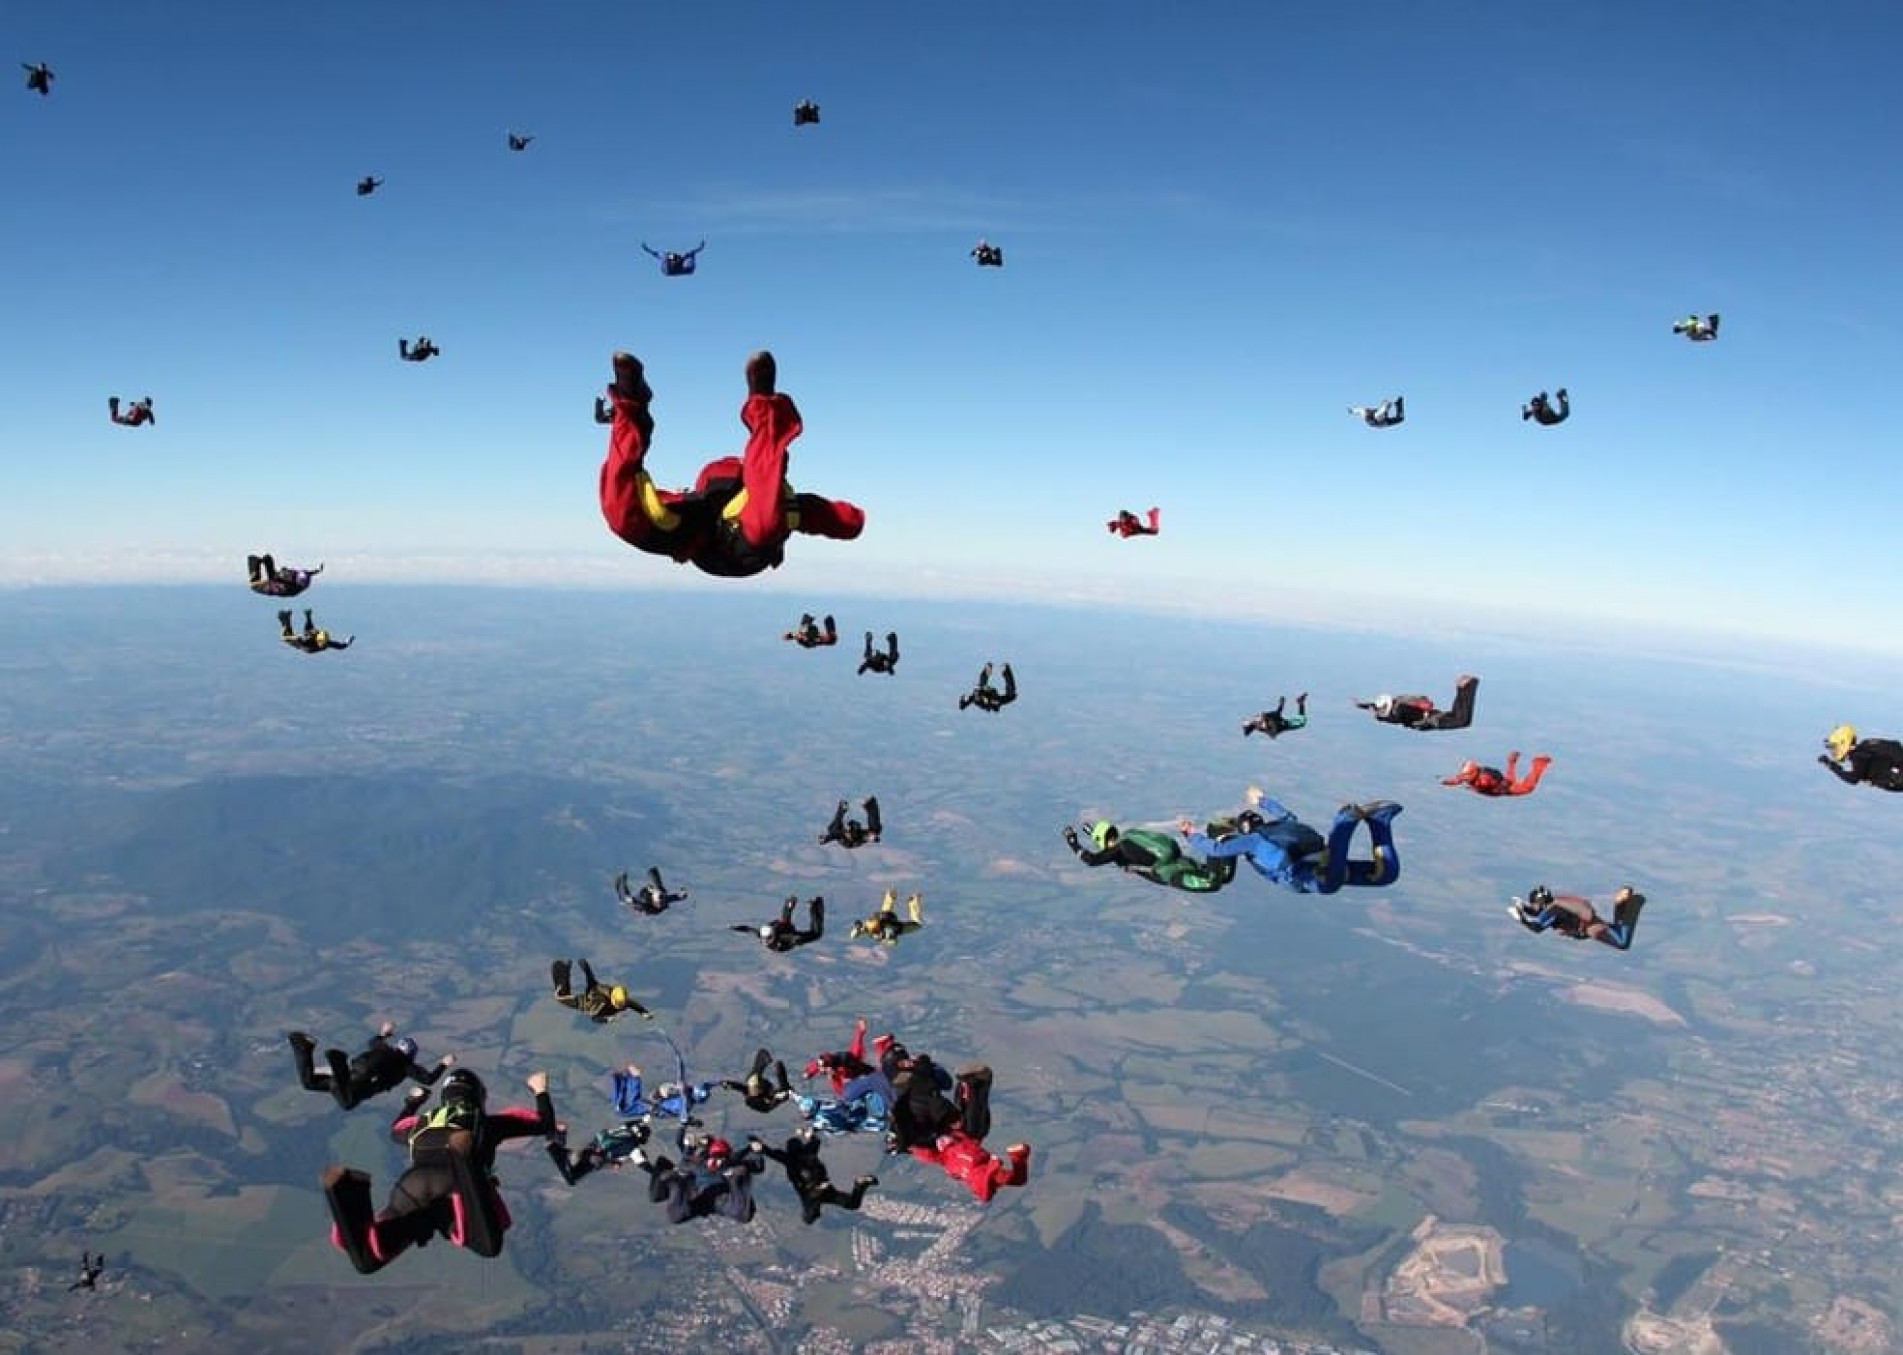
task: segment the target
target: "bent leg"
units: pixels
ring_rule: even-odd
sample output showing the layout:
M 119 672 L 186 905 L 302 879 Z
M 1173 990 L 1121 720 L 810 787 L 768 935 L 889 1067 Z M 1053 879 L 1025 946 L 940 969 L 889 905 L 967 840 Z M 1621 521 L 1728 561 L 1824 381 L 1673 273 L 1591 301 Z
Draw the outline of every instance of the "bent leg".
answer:
M 1327 840 L 1327 848 L 1323 866 L 1315 892 L 1332 894 L 1341 888 L 1348 875 L 1347 856 L 1355 829 L 1361 820 L 1358 806 L 1344 805 L 1338 811 Z
M 1346 883 L 1352 886 L 1367 887 L 1381 887 L 1393 884 L 1400 874 L 1399 854 L 1393 840 L 1392 820 L 1401 810 L 1401 806 L 1386 801 L 1376 806 L 1364 808 L 1364 817 L 1369 826 L 1372 843 L 1372 860 L 1346 863 Z
M 1463 729 L 1471 726 L 1479 678 L 1471 676 L 1463 676 L 1456 685 L 1454 704 L 1450 710 L 1435 713 L 1423 727 L 1439 730 Z
M 1535 758 L 1527 775 L 1523 779 L 1513 780 L 1513 768 L 1510 760 L 1509 769 L 1509 786 L 1508 793 L 1512 795 L 1523 795 L 1532 793 L 1537 787 L 1541 779 L 1553 760 L 1550 756 L 1542 755 Z
M 754 550 L 766 550 L 783 542 L 786 535 L 786 468 L 790 444 L 802 433 L 802 421 L 792 400 L 782 393 L 748 395 L 740 416 L 750 435 L 742 456 L 742 496 L 737 513 L 729 510 L 743 540 Z

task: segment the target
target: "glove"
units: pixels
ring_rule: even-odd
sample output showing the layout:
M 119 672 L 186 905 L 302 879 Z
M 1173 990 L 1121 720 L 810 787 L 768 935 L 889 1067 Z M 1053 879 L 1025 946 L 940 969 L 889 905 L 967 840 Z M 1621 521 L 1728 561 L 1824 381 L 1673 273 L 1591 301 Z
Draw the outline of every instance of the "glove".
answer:
M 1816 761 L 1821 765 L 1830 765 L 1832 760 L 1828 754 L 1818 754 Z
M 1074 852 L 1080 852 L 1081 848 L 1076 830 L 1072 827 L 1066 826 L 1063 831 L 1063 838 L 1067 846 Z

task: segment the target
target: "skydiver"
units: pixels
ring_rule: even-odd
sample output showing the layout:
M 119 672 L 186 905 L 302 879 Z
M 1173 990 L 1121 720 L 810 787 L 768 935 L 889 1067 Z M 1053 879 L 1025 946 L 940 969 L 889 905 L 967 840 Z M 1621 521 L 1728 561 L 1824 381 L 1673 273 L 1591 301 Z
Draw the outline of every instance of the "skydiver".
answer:
M 964 1183 L 981 1202 L 989 1202 L 1000 1187 L 1020 1187 L 1027 1183 L 1031 1148 L 1023 1143 L 1011 1144 L 1002 1158 L 993 1154 L 982 1144 L 990 1129 L 989 1095 L 992 1081 L 992 1069 L 978 1064 L 961 1070 L 954 1082 L 926 1055 L 906 1056 L 901 1049 L 891 1064 L 891 1080 L 896 1094 L 887 1151 L 907 1151 L 919 1160 L 939 1165 L 947 1174 Z M 944 1095 L 948 1086 L 954 1089 L 951 1097 Z
M 639 360 L 623 351 L 614 354 L 615 383 L 607 392 L 614 409 L 608 453 L 600 474 L 600 502 L 607 525 L 623 541 L 644 552 L 665 555 L 717 576 L 742 577 L 780 566 L 787 537 L 794 532 L 850 541 L 863 531 L 864 513 L 853 504 L 792 491 L 786 477 L 789 447 L 803 429 L 798 411 L 789 396 L 776 392 L 777 368 L 771 353 L 754 353 L 745 366 L 749 394 L 740 416 L 750 435 L 742 456 L 720 458 L 705 465 L 693 490 L 657 490 L 643 464 L 655 430 L 649 406 L 653 397 Z
M 646 253 L 660 261 L 661 270 L 664 275 L 670 277 L 691 275 L 695 272 L 697 256 L 705 247 L 706 243 L 705 239 L 692 250 L 684 253 L 672 252 L 658 252 L 644 243 L 640 246 Z
M 818 941 L 823 935 L 825 904 L 823 896 L 814 896 L 807 901 L 808 926 L 802 930 L 794 923 L 793 916 L 799 901 L 796 895 L 790 895 L 784 900 L 779 918 L 764 924 L 731 924 L 730 930 L 756 935 L 769 951 L 784 952 Z
M 258 594 L 276 597 L 294 597 L 307 590 L 314 579 L 325 568 L 322 563 L 309 571 L 277 566 L 270 554 L 247 556 L 250 590 Z
M 1001 671 L 1003 686 L 1001 690 L 991 684 L 993 665 L 988 662 L 983 665 L 977 683 L 971 691 L 958 697 L 958 707 L 962 710 L 975 705 L 981 710 L 996 713 L 1017 699 L 1017 688 L 1013 669 L 1009 662 L 1003 663 Z
M 862 675 L 869 671 L 893 676 L 900 656 L 896 632 L 888 632 L 886 639 L 886 652 L 875 651 L 873 644 L 873 633 L 869 631 L 865 632 L 863 660 L 856 673 Z
M 783 1167 L 801 1202 L 803 1223 L 810 1225 L 818 1221 L 824 1206 L 829 1205 L 849 1211 L 858 1211 L 867 1190 L 878 1185 L 878 1178 L 872 1174 L 857 1177 L 851 1192 L 840 1192 L 831 1182 L 828 1171 L 820 1156 L 820 1143 L 812 1125 L 805 1125 L 787 1139 L 783 1147 L 776 1149 L 756 1139 L 750 1140 L 749 1147 Z
M 26 88 L 43 96 L 50 95 L 52 82 L 56 77 L 51 68 L 44 63 L 23 63 L 22 68 L 27 71 Z
M 1372 428 L 1386 428 L 1401 424 L 1405 420 L 1404 397 L 1397 396 L 1382 402 L 1379 406 L 1363 407 L 1348 407 L 1350 412 Z
M 795 105 L 793 112 L 793 120 L 796 127 L 806 125 L 814 125 L 820 122 L 820 107 L 808 98 Z
M 439 355 L 441 351 L 428 336 L 421 336 L 412 343 L 404 338 L 399 338 L 399 355 L 402 360 L 413 362 L 423 362 Z
M 1344 887 L 1384 887 L 1397 881 L 1401 865 L 1391 823 L 1404 807 L 1389 800 L 1341 806 L 1326 838 L 1278 802 L 1251 786 L 1249 807 L 1228 824 L 1210 825 L 1214 832 L 1201 832 L 1186 819 L 1178 825 L 1189 849 L 1202 854 L 1212 864 L 1243 856 L 1262 877 L 1292 892 L 1331 894 Z M 1372 845 L 1368 860 L 1349 860 L 1348 854 L 1357 825 L 1367 823 Z
M 1674 324 L 1672 333 L 1685 335 L 1692 342 L 1707 342 L 1715 340 L 1718 336 L 1720 320 L 1719 314 L 1713 313 L 1702 319 L 1694 314 Z
M 83 1289 L 92 1290 L 96 1289 L 97 1280 L 103 1272 L 105 1259 L 103 1252 L 96 1258 L 88 1251 L 82 1250 L 82 1262 L 79 1278 L 70 1284 L 67 1293 Z M 857 1203 L 848 1207 L 856 1208 Z
M 281 641 L 306 654 L 314 654 L 332 650 L 346 650 L 354 643 L 354 635 L 341 640 L 335 638 L 326 630 L 315 627 L 311 608 L 304 610 L 304 626 L 301 633 L 293 630 L 291 609 L 280 610 L 277 614 L 281 627 Z
M 826 616 L 822 627 L 811 614 L 803 614 L 796 629 L 784 633 L 782 639 L 796 643 L 804 649 L 837 645 L 838 637 L 834 619 L 830 614 Z
M 114 424 L 131 427 L 156 423 L 152 397 L 147 396 L 133 403 L 122 413 L 120 397 L 112 395 L 109 399 L 109 417 Z
M 852 1042 L 846 1050 L 821 1053 L 805 1064 L 803 1075 L 808 1080 L 824 1074 L 828 1077 L 835 1095 L 839 1095 L 852 1080 L 874 1071 L 873 1065 L 866 1061 L 866 1042 L 868 1027 L 865 1018 L 856 1021 Z M 890 1043 L 891 1036 L 881 1038 Z
M 361 197 L 369 196 L 382 186 L 384 180 L 367 174 L 356 186 L 356 194 Z
M 629 875 L 624 871 L 615 878 L 615 887 L 619 901 L 631 910 L 650 915 L 657 915 L 667 910 L 669 906 L 688 897 L 688 890 L 668 891 L 656 866 L 648 869 L 648 881 L 638 890 L 631 888 Z
M 418 1047 L 416 1041 L 408 1037 L 393 1038 L 397 1027 L 386 1021 L 362 1052 L 350 1058 L 339 1048 L 328 1049 L 324 1055 L 328 1071 L 318 1072 L 313 1064 L 317 1041 L 302 1031 L 290 1031 L 286 1037 L 292 1048 L 300 1084 L 305 1090 L 329 1093 L 345 1112 L 373 1097 L 411 1080 L 430 1088 L 455 1063 L 455 1055 L 446 1055 L 428 1070 L 417 1061 Z
M 1148 829 L 1123 830 L 1105 819 L 1086 825 L 1093 846 L 1086 850 L 1075 828 L 1067 825 L 1062 832 L 1066 845 L 1088 866 L 1116 865 L 1124 871 L 1162 885 L 1198 893 L 1215 892 L 1234 879 L 1234 861 L 1206 861 L 1187 856 L 1169 834 Z
M 1003 267 L 1004 260 L 1002 248 L 990 244 L 982 237 L 970 253 L 980 267 Z
M 1543 426 L 1551 426 L 1564 422 L 1570 415 L 1569 397 L 1566 388 L 1561 388 L 1556 392 L 1557 410 L 1549 402 L 1546 392 L 1542 391 L 1523 406 L 1522 421 L 1534 420 Z
M 1882 790 L 1894 792 L 1903 791 L 1903 742 L 1893 739 L 1859 739 L 1856 728 L 1846 724 L 1835 728 L 1825 742 L 1827 752 L 1818 756 L 1817 761 L 1840 780 L 1849 784 L 1866 784 Z
M 842 799 L 836 807 L 835 813 L 824 832 L 817 839 L 821 845 L 834 841 L 849 850 L 880 841 L 882 837 L 882 818 L 877 796 L 870 796 L 862 803 L 866 818 L 863 824 L 858 820 L 846 818 L 850 803 Z
M 1259 732 L 1273 740 L 1283 733 L 1307 726 L 1306 705 L 1307 692 L 1298 695 L 1296 699 L 1297 713 L 1292 717 L 1285 715 L 1286 696 L 1279 697 L 1276 708 L 1262 712 L 1243 723 L 1242 730 L 1245 736 Z
M 510 1220 L 493 1176 L 494 1156 L 501 1142 L 520 1137 L 559 1135 L 546 1072 L 531 1073 L 526 1084 L 536 1097 L 535 1109 L 512 1108 L 490 1114 L 486 1105 L 486 1089 L 475 1073 L 458 1068 L 445 1079 L 437 1110 L 422 1114 L 428 1092 L 418 1088 L 407 1100 L 390 1130 L 393 1141 L 407 1145 L 411 1164 L 392 1186 L 386 1207 L 372 1215 L 369 1174 L 339 1166 L 329 1167 L 321 1176 L 333 1218 L 332 1243 L 347 1253 L 359 1273 L 374 1273 L 412 1246 L 425 1245 L 433 1233 L 483 1257 L 499 1256 Z
M 712 1082 L 685 1083 L 674 1081 L 662 1081 L 650 1092 L 645 1088 L 642 1070 L 637 1064 L 631 1063 L 612 1073 L 610 1098 L 617 1114 L 624 1120 L 649 1120 L 655 1118 L 672 1118 L 686 1122 L 694 1107 L 705 1104 L 719 1084 Z
M 515 152 L 520 152 L 526 150 L 530 143 L 535 139 L 533 135 L 519 135 L 509 131 L 507 135 L 508 150 Z
M 1479 678 L 1463 674 L 1457 680 L 1453 707 L 1449 710 L 1438 710 L 1429 696 L 1414 694 L 1395 696 L 1384 693 L 1366 702 L 1357 700 L 1354 704 L 1360 709 L 1369 710 L 1377 721 L 1423 731 L 1455 730 L 1467 728 L 1471 723 Z
M 1527 929 L 1536 933 L 1552 929 L 1577 940 L 1596 940 L 1623 951 L 1631 947 L 1646 897 L 1629 886 L 1622 886 L 1614 896 L 1614 919 L 1610 924 L 1597 915 L 1589 899 L 1574 895 L 1556 895 L 1543 884 L 1530 890 L 1525 901 L 1515 897 L 1508 912 Z
M 888 945 L 895 944 L 904 935 L 922 928 L 922 896 L 915 892 L 907 900 L 907 918 L 901 918 L 896 911 L 896 890 L 886 889 L 880 909 L 870 917 L 853 921 L 849 936 L 854 939 L 865 936 Z
M 650 1172 L 649 1197 L 652 1202 L 665 1204 L 669 1223 L 678 1224 L 717 1213 L 736 1222 L 750 1222 L 755 1213 L 751 1177 L 765 1169 L 764 1157 L 752 1142 L 746 1154 L 736 1155 L 726 1139 L 715 1137 L 692 1144 L 677 1167 L 664 1156 L 648 1161 L 644 1152 L 637 1151 L 630 1160 Z
M 610 1100 L 620 1123 L 598 1133 L 578 1150 L 568 1149 L 567 1125 L 559 1125 L 546 1144 L 546 1151 L 566 1184 L 571 1186 L 599 1169 L 616 1169 L 627 1163 L 645 1161 L 637 1152 L 650 1141 L 654 1119 L 678 1120 L 683 1130 L 701 1122 L 690 1117 L 693 1108 L 708 1102 L 717 1084 L 665 1081 L 650 1090 L 645 1089 L 641 1067 L 631 1063 L 611 1074 Z
M 784 1062 L 773 1058 L 770 1050 L 764 1047 L 757 1050 L 745 1080 L 723 1078 L 719 1087 L 741 1094 L 746 1105 L 758 1113 L 767 1114 L 795 1096 Z M 770 1066 L 775 1076 L 770 1080 L 766 1073 Z
M 646 1020 L 654 1020 L 653 1013 L 632 998 L 621 984 L 606 986 L 600 983 L 586 958 L 578 961 L 586 984 L 580 994 L 573 992 L 571 986 L 571 961 L 564 959 L 551 962 L 551 975 L 556 1001 L 585 1015 L 598 1024 L 605 1024 L 617 1019 L 628 1011 L 633 1011 Z
M 1106 523 L 1107 531 L 1126 539 L 1137 536 L 1149 536 L 1158 535 L 1160 531 L 1160 509 L 1153 506 L 1146 515 L 1140 516 L 1128 510 L 1119 510 L 1117 517 Z
M 1554 759 L 1547 755 L 1535 756 L 1529 771 L 1523 779 L 1518 772 L 1519 751 L 1509 753 L 1505 772 L 1467 760 L 1457 774 L 1441 781 L 1444 786 L 1469 786 L 1475 793 L 1490 797 L 1513 797 L 1531 794 Z

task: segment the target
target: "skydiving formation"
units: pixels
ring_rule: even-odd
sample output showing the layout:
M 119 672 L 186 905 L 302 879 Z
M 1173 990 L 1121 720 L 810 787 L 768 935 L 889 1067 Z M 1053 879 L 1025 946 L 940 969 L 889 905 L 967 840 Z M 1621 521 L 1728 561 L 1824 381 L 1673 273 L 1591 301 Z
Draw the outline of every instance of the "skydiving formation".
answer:
M 863 659 L 856 672 L 860 675 L 870 672 L 886 675 L 894 675 L 900 658 L 898 640 L 895 632 L 888 632 L 886 636 L 886 646 L 884 650 L 875 650 L 873 633 L 867 630 L 864 637 Z
M 1356 708 L 1370 711 L 1376 721 L 1423 731 L 1458 730 L 1471 726 L 1479 678 L 1464 674 L 1457 680 L 1453 707 L 1449 710 L 1439 710 L 1428 696 L 1416 694 L 1396 696 L 1384 693 L 1368 701 L 1355 701 Z
M 423 362 L 440 355 L 441 351 L 428 336 L 420 336 L 413 342 L 399 337 L 399 355 L 402 360 L 412 362 Z
M 110 421 L 117 425 L 132 427 L 156 423 L 152 397 L 148 396 L 130 404 L 122 413 L 120 396 L 110 396 L 108 403 Z
M 796 629 L 785 632 L 782 640 L 793 642 L 804 648 L 826 647 L 838 644 L 838 636 L 833 616 L 827 614 L 822 627 L 811 614 L 803 614 Z
M 641 246 L 642 250 L 659 261 L 662 274 L 669 277 L 687 276 L 695 273 L 698 255 L 707 246 L 704 239 L 693 249 L 684 253 L 670 251 L 658 252 L 643 242 Z
M 744 577 L 780 566 L 788 536 L 795 532 L 851 541 L 863 530 L 865 515 L 852 504 L 793 491 L 786 478 L 790 446 L 804 428 L 791 398 L 776 391 L 777 366 L 771 353 L 755 353 L 746 364 L 748 395 L 740 417 L 750 436 L 742 455 L 708 462 L 692 490 L 657 490 L 644 464 L 653 436 L 652 393 L 639 360 L 624 351 L 614 354 L 615 381 L 607 393 L 615 413 L 600 479 L 600 505 L 611 532 L 642 552 L 665 555 L 716 576 Z
M 277 616 L 281 629 L 281 641 L 305 654 L 315 654 L 327 651 L 340 651 L 350 648 L 354 641 L 354 635 L 340 640 L 315 625 L 311 608 L 304 610 L 304 625 L 301 632 L 295 631 L 292 624 L 293 612 L 288 609 L 278 611 Z
M 366 197 L 377 191 L 385 181 L 370 175 L 366 175 L 356 184 L 356 194 L 360 197 Z
M 1609 923 L 1597 915 L 1589 899 L 1575 895 L 1556 895 L 1544 885 L 1531 889 L 1525 899 L 1514 898 L 1509 909 L 1510 914 L 1531 932 L 1554 930 L 1575 940 L 1595 940 L 1623 951 L 1631 947 L 1646 897 L 1629 886 L 1622 886 L 1614 896 L 1614 919 Z
M 793 111 L 793 121 L 795 126 L 817 125 L 821 121 L 820 107 L 808 98 L 796 104 Z
M 1570 416 L 1570 409 L 1568 391 L 1563 387 L 1556 392 L 1554 399 L 1557 403 L 1557 408 L 1549 401 L 1547 393 L 1542 391 L 1525 404 L 1522 411 L 1522 421 L 1532 420 L 1543 426 L 1552 426 L 1563 422 Z
M 1017 686 L 1011 663 L 1002 664 L 1001 673 L 1003 684 L 1001 688 L 992 686 L 993 665 L 988 662 L 983 665 L 974 688 L 958 698 L 958 705 L 961 710 L 974 706 L 985 711 L 996 713 L 1017 699 Z
M 1712 342 L 1718 337 L 1720 320 L 1719 314 L 1714 313 L 1702 318 L 1695 314 L 1689 316 L 1673 325 L 1673 334 L 1683 335 L 1692 342 Z
M 1860 739 L 1854 726 L 1845 724 L 1834 729 L 1825 741 L 1826 752 L 1818 756 L 1817 761 L 1840 780 L 1848 784 L 1865 784 L 1884 791 L 1903 792 L 1903 742 L 1893 739 Z
M 1127 539 L 1132 537 L 1158 535 L 1160 531 L 1160 509 L 1153 506 L 1143 517 L 1127 509 L 1119 510 L 1117 516 L 1106 523 L 1107 530 L 1112 534 Z
M 526 1083 L 536 1099 L 535 1110 L 515 1108 L 489 1113 L 486 1088 L 474 1073 L 458 1068 L 445 1079 L 438 1108 L 424 1116 L 425 1088 L 409 1098 L 389 1130 L 392 1140 L 407 1147 L 410 1165 L 393 1185 L 385 1208 L 372 1213 L 370 1175 L 341 1165 L 326 1169 L 321 1179 L 333 1218 L 332 1244 L 345 1252 L 360 1274 L 375 1273 L 413 1246 L 425 1245 L 433 1234 L 487 1259 L 500 1255 L 511 1218 L 494 1181 L 494 1155 L 502 1142 L 528 1136 L 554 1137 L 559 1132 L 545 1072 L 532 1073 Z
M 554 1001 L 589 1017 L 595 1024 L 606 1024 L 631 1011 L 648 1020 L 653 1020 L 653 1013 L 632 998 L 625 987 L 619 984 L 605 985 L 600 982 L 586 959 L 577 960 L 585 983 L 579 994 L 572 989 L 572 966 L 570 960 L 562 959 L 551 962 L 551 974 Z
M 820 844 L 835 842 L 850 850 L 882 840 L 882 818 L 877 796 L 869 796 L 863 803 L 865 818 L 863 823 L 855 818 L 848 818 L 850 803 L 844 799 L 838 802 L 833 816 L 824 832 L 817 839 Z
M 1211 832 L 1198 832 L 1188 819 L 1178 823 L 1187 847 L 1214 865 L 1243 857 L 1262 878 L 1294 893 L 1332 894 L 1344 887 L 1386 887 L 1399 879 L 1400 859 L 1393 837 L 1392 821 L 1404 807 L 1389 801 L 1342 805 L 1326 838 L 1278 802 L 1252 786 L 1249 793 L 1250 806 L 1228 823 L 1211 824 Z M 1372 849 L 1367 860 L 1350 860 L 1348 855 L 1357 826 L 1367 823 Z
M 1088 866 L 1115 865 L 1123 871 L 1164 886 L 1196 893 L 1213 893 L 1233 881 L 1235 870 L 1234 860 L 1211 861 L 1188 856 L 1169 833 L 1145 828 L 1122 829 L 1107 820 L 1097 820 L 1085 826 L 1091 845 L 1084 848 L 1076 828 L 1067 825 L 1062 831 L 1063 840 L 1073 853 Z
M 27 72 L 26 89 L 44 96 L 50 96 L 52 84 L 56 77 L 52 69 L 44 63 L 21 63 L 23 69 Z
M 688 897 L 688 890 L 670 891 L 666 888 L 658 868 L 651 866 L 647 873 L 647 881 L 638 890 L 631 887 L 628 872 L 618 874 L 614 883 L 619 902 L 629 910 L 651 916 L 665 912 L 671 905 Z
M 325 1052 L 326 1071 L 318 1071 L 313 1064 L 317 1041 L 301 1030 L 287 1033 L 300 1083 L 305 1090 L 330 1094 L 346 1112 L 364 1101 L 412 1080 L 428 1089 L 455 1063 L 454 1055 L 447 1055 L 427 1070 L 418 1061 L 417 1041 L 407 1037 L 393 1038 L 397 1027 L 386 1021 L 364 1051 L 351 1058 L 335 1047 Z
M 923 927 L 922 910 L 922 896 L 914 891 L 907 900 L 907 917 L 901 918 L 896 911 L 896 890 L 886 889 L 880 909 L 870 917 L 853 921 L 849 934 L 850 938 L 855 939 L 864 936 L 888 945 L 896 944 L 901 937 Z
M 1262 711 L 1242 724 L 1242 732 L 1246 737 L 1254 733 L 1262 733 L 1272 740 L 1284 733 L 1306 727 L 1308 723 L 1306 712 L 1307 693 L 1303 692 L 1296 697 L 1296 714 L 1292 716 L 1285 715 L 1287 696 L 1279 697 L 1275 709 Z
M 1372 428 L 1386 428 L 1396 426 L 1405 421 L 1404 398 L 1396 395 L 1376 406 L 1349 407 L 1349 412 Z
M 247 556 L 250 590 L 261 595 L 287 598 L 299 595 L 308 589 L 315 577 L 323 571 L 323 563 L 309 570 L 277 566 L 272 556 L 268 554 Z
M 1442 779 L 1442 786 L 1466 786 L 1476 793 L 1487 797 L 1517 797 L 1533 793 L 1553 760 L 1551 756 L 1541 755 L 1535 757 L 1527 774 L 1522 778 L 1518 771 L 1519 751 L 1511 751 L 1504 772 L 1468 759 L 1454 776 Z
M 823 896 L 815 896 L 807 900 L 808 926 L 802 930 L 794 921 L 794 915 L 799 903 L 797 896 L 789 895 L 783 902 L 779 916 L 771 921 L 761 924 L 743 923 L 730 925 L 730 930 L 756 935 L 768 950 L 783 953 L 822 939 L 824 932 L 825 902 Z

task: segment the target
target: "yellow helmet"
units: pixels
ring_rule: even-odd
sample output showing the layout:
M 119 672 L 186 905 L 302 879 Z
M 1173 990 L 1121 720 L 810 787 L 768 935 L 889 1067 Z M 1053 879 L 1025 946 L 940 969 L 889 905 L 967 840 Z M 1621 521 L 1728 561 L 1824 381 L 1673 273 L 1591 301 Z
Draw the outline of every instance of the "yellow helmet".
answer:
M 1858 740 L 1858 735 L 1854 726 L 1843 724 L 1834 729 L 1826 739 L 1825 744 L 1832 757 L 1838 760 L 1845 759 Z
M 626 1009 L 629 1005 L 629 997 L 624 985 L 615 985 L 610 990 L 609 999 L 612 1006 L 618 1010 Z
M 1115 826 L 1107 820 L 1098 820 L 1090 826 L 1089 836 L 1095 848 L 1100 851 L 1106 849 L 1117 833 Z

